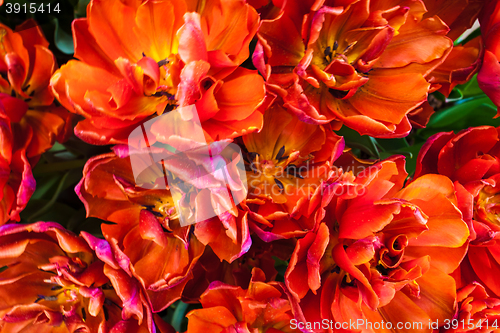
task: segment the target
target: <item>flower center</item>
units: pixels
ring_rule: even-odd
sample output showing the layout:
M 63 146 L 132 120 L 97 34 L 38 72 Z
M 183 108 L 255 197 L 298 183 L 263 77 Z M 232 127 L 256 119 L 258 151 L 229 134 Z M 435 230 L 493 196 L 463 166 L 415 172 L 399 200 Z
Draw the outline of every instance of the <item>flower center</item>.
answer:
M 478 196 L 475 213 L 479 218 L 479 220 L 483 220 L 492 223 L 493 225 L 500 226 L 500 191 L 496 188 L 492 186 L 485 186 L 480 192 Z

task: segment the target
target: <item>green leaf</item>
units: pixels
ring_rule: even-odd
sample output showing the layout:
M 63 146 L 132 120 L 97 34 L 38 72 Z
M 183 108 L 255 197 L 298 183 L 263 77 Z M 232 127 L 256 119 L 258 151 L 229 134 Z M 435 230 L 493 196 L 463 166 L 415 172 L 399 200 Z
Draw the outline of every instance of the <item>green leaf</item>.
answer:
M 427 128 L 435 128 L 454 127 L 458 120 L 471 117 L 475 112 L 478 108 L 483 107 L 489 108 L 495 110 L 494 106 L 490 99 L 486 96 L 481 96 L 481 97 L 464 100 L 457 103 L 453 106 L 436 113 L 432 116 L 428 124 Z
M 21 214 L 22 222 L 32 223 L 38 221 L 55 221 L 59 223 L 64 226 L 68 216 L 75 214 L 75 209 L 65 204 L 58 202 L 52 203 L 49 209 L 41 213 L 37 213 L 44 207 L 48 205 L 50 200 L 39 199 L 37 200 L 30 200 L 28 204 Z
M 467 31 L 454 42 L 454 46 L 463 45 L 478 36 L 481 35 L 481 31 L 480 28 L 476 28 L 473 32 L 464 37 L 462 37 L 468 33 L 468 31 Z
M 50 173 L 60 173 L 61 171 L 65 171 L 73 169 L 78 169 L 83 167 L 86 163 L 86 159 L 81 159 L 77 160 L 69 160 L 60 162 L 41 164 L 37 165 L 33 170 L 33 174 L 36 176 L 43 174 Z
M 58 19 L 54 19 L 55 28 L 54 35 L 54 42 L 57 48 L 62 52 L 66 54 L 73 54 L 74 52 L 74 48 L 73 39 L 71 35 L 66 32 L 60 27 Z
M 375 138 L 365 135 L 361 135 L 356 131 L 345 126 L 343 126 L 340 130 L 335 133 L 338 135 L 343 136 L 347 147 L 352 148 L 358 148 L 372 157 L 379 158 L 380 156 L 379 151 L 377 147 L 377 142 Z
M 495 127 L 500 126 L 500 118 L 492 119 L 496 114 L 496 107 L 486 95 L 481 95 L 457 102 L 452 106 L 436 113 L 432 116 L 426 129 L 419 130 L 418 134 L 425 139 L 436 133 L 443 131 L 459 131 L 471 127 L 486 125 L 495 126 Z
M 36 189 L 34 193 L 31 198 L 32 200 L 35 199 L 42 199 L 51 191 L 56 188 L 57 185 L 60 180 L 61 176 L 60 174 L 51 174 L 51 175 L 44 177 L 37 177 L 36 182 Z
M 484 94 L 480 87 L 479 86 L 477 80 L 477 73 L 472 79 L 465 83 L 461 85 L 457 85 L 455 88 L 461 91 L 464 99 Z
M 409 147 L 408 143 L 405 138 L 401 138 L 399 139 L 377 139 L 377 146 L 384 151 L 397 151 L 403 148 Z
M 42 215 L 49 211 L 56 202 L 57 199 L 59 195 L 64 188 L 64 185 L 70 173 L 66 172 L 61 178 L 54 194 L 50 200 L 38 210 L 34 213 L 30 215 L 27 219 L 29 222 L 34 221 Z
M 446 98 L 446 102 L 451 102 L 463 99 L 464 97 L 462 91 L 456 88 L 454 88 L 450 93 L 450 95 Z
M 172 320 L 172 325 L 177 332 L 181 332 L 183 322 L 186 318 L 185 314 L 189 305 L 189 304 L 179 301 L 175 309 Z

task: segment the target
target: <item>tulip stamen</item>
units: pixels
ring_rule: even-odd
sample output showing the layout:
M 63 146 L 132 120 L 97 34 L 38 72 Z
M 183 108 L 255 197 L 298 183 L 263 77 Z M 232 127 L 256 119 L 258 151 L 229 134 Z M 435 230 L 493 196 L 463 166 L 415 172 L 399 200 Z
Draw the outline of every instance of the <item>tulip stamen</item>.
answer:
M 111 306 L 115 306 L 119 308 L 121 310 L 123 310 L 123 308 L 121 307 L 113 301 L 107 298 L 104 301 L 105 304 Z
M 300 179 L 304 179 L 304 177 L 298 172 L 297 167 L 293 164 L 288 164 L 285 170 L 289 176 L 290 175 L 291 175 L 295 177 Z
M 167 92 L 162 90 L 163 91 L 158 91 L 151 95 L 153 97 L 162 97 L 166 96 L 169 100 L 171 100 L 175 99 L 175 96 Z
M 339 45 L 338 46 L 338 41 L 334 41 L 334 44 L 332 50 L 335 51 L 337 50 Z
M 170 61 L 166 58 L 157 62 L 158 66 L 161 67 L 167 65 L 169 62 Z
M 343 54 L 345 55 L 347 53 L 352 50 L 352 49 L 355 45 L 358 42 L 356 41 L 353 42 L 346 47 L 342 53 Z
M 38 297 L 36 301 L 34 302 L 36 303 L 40 301 L 40 300 L 51 301 L 57 301 L 58 298 L 57 295 L 53 296 L 47 296 L 41 295 L 37 295 Z
M 281 162 L 283 160 L 288 159 L 289 156 L 283 156 L 285 152 L 285 146 L 281 147 L 276 156 L 276 160 L 279 162 Z
M 326 60 L 329 61 L 331 61 L 332 53 L 331 47 L 329 45 L 324 51 L 324 55 Z
M 280 190 L 281 191 L 285 190 L 284 189 L 284 186 L 282 182 L 279 180 L 275 178 L 274 177 L 274 181 Z

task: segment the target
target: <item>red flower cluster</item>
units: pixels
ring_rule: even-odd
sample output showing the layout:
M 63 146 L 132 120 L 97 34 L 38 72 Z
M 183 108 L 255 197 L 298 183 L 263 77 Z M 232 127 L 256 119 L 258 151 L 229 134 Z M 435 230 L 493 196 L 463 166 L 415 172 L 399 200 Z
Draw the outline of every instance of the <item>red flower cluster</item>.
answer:
M 2 190 L 0 194 L 0 225 L 10 221 L 20 221 L 19 213 L 23 210 L 35 189 L 35 182 L 31 169 L 39 159 L 41 154 L 51 148 L 56 139 L 63 142 L 71 130 L 70 114 L 65 109 L 54 104 L 54 97 L 49 87 L 49 81 L 56 67 L 55 59 L 48 47 L 48 43 L 38 26 L 32 20 L 19 25 L 15 31 L 0 23 L 0 158 L 0 183 Z
M 178 300 L 202 305 L 188 313 L 187 332 L 469 332 L 495 332 L 500 323 L 500 128 L 486 126 L 432 135 L 420 150 L 415 174 L 409 179 L 403 156 L 393 156 L 381 161 L 364 161 L 355 157 L 337 131 L 343 126 L 376 138 L 403 138 L 414 128 L 424 128 L 434 110 L 427 97 L 436 90 L 448 97 L 455 86 L 469 81 L 476 73 L 480 87 L 500 107 L 500 6 L 496 1 L 366 0 L 267 1 L 263 0 L 90 0 L 86 17 L 72 21 L 76 57 L 57 69 L 41 31 L 29 20 L 14 32 L 0 24 L 0 196 L 0 283 L 0 332 L 175 332 L 159 315 Z M 72 124 L 64 109 L 54 105 L 54 95 L 62 106 L 79 117 L 74 134 L 92 145 L 114 144 L 111 152 L 89 158 L 75 189 L 89 216 L 108 222 L 101 225 L 103 239 L 84 231 L 78 237 L 55 223 L 15 224 L 36 186 L 31 169 L 56 140 L 64 140 Z M 483 35 L 463 45 L 454 46 L 455 40 L 479 18 Z M 288 265 L 279 278 L 276 268 L 280 262 Z

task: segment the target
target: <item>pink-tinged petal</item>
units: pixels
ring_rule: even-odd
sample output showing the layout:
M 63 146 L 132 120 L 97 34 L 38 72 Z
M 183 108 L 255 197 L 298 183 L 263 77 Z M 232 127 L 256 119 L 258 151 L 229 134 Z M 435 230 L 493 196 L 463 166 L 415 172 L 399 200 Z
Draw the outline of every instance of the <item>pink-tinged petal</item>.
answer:
M 152 240 L 153 241 L 160 246 L 165 247 L 168 241 L 163 231 L 161 226 L 158 222 L 157 218 L 150 212 L 146 210 L 142 210 L 139 217 L 140 221 L 140 225 L 139 225 L 141 237 L 144 239 Z
M 141 324 L 144 317 L 143 306 L 141 300 L 139 284 L 137 281 L 131 278 L 124 272 L 120 270 L 116 270 L 105 264 L 104 269 L 104 273 L 110 280 L 118 295 L 123 303 L 123 309 L 122 316 L 125 321 L 135 315 L 138 319 L 139 324 Z
M 179 84 L 176 96 L 176 98 L 181 106 L 187 106 L 193 104 L 202 97 L 202 92 L 200 88 L 201 80 L 207 75 L 210 65 L 206 61 L 202 60 L 195 60 L 197 61 L 192 61 L 185 66 L 182 70 L 180 77 L 181 82 Z
M 98 288 L 94 288 L 80 287 L 79 289 L 79 293 L 83 296 L 89 298 L 90 300 L 88 309 L 90 314 L 95 317 L 99 314 L 103 305 L 105 300 L 105 296 L 102 290 Z
M 86 240 L 90 247 L 102 261 L 109 265 L 115 269 L 120 269 L 114 258 L 111 248 L 110 244 L 105 240 L 100 239 L 82 230 L 81 236 Z
M 201 26 L 199 13 L 185 13 L 184 18 L 185 24 L 178 30 L 179 48 L 179 54 L 183 62 L 187 64 L 193 61 L 207 61 L 207 48 L 204 35 Z
M 324 254 L 329 241 L 329 233 L 326 224 L 321 224 L 317 233 L 311 232 L 297 242 L 285 275 L 285 281 L 291 294 L 300 299 L 304 298 L 309 290 L 316 294 L 316 292 L 321 286 L 321 280 L 320 261 Z

